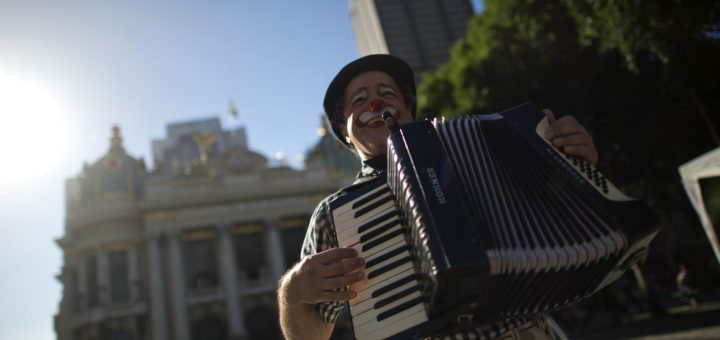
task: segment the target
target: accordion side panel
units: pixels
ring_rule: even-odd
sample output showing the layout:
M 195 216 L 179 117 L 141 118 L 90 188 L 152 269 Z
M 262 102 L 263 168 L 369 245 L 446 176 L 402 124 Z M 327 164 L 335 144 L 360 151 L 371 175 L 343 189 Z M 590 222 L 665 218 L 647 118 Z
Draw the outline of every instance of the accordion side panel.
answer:
M 632 244 L 639 242 L 645 246 L 649 243 L 644 241 L 652 238 L 658 231 L 659 217 L 644 202 L 627 196 L 620 191 L 617 187 L 600 173 L 598 169 L 579 158 L 565 154 L 550 144 L 543 136 L 547 125 L 547 121 L 542 112 L 529 102 L 507 110 L 500 113 L 505 117 L 521 132 L 540 154 L 551 159 L 565 176 L 572 178 L 573 185 L 580 187 L 584 193 L 590 196 L 595 196 L 590 200 L 603 206 L 604 210 L 611 211 L 612 219 L 622 226 L 622 232 Z
M 557 268 L 550 272 L 543 272 L 543 267 L 538 267 L 531 261 L 525 270 L 518 272 L 507 290 L 501 310 L 508 315 L 524 314 L 544 311 L 572 301 L 582 294 L 583 285 L 591 284 L 593 273 L 598 270 L 596 265 L 591 265 L 597 258 L 598 251 L 593 243 L 593 237 L 586 227 L 587 219 L 582 216 L 584 210 L 568 197 L 562 185 L 557 185 L 552 178 L 552 169 L 534 154 L 522 138 L 506 138 L 514 132 L 506 121 L 498 121 L 487 129 L 488 143 L 495 144 L 491 149 L 495 151 L 507 193 L 506 198 L 512 202 L 516 216 L 532 216 L 535 221 L 539 217 L 552 223 L 527 224 L 520 221 L 517 226 L 522 229 L 518 233 L 532 236 L 544 230 L 554 231 L 559 243 L 566 246 L 557 252 L 566 258 L 565 267 Z M 542 244 L 533 243 L 541 237 L 528 237 L 525 244 L 520 246 L 532 249 L 542 248 Z M 541 250 L 535 252 L 529 251 L 528 257 L 536 256 Z
M 586 289 L 587 295 L 617 279 L 624 271 L 643 257 L 651 241 L 659 230 L 657 214 L 641 201 L 628 197 L 622 193 L 593 166 L 575 156 L 567 155 L 553 146 L 543 137 L 547 122 L 543 114 L 533 104 L 527 103 L 501 113 L 537 151 L 538 156 L 547 159 L 556 169 L 558 175 L 564 177 L 569 190 L 563 190 L 574 195 L 573 201 L 582 202 L 588 206 L 591 213 L 597 215 L 612 232 L 603 231 L 603 236 L 595 240 L 595 244 L 603 244 L 612 254 L 608 261 L 600 278 L 596 277 L 595 282 L 599 282 L 598 286 Z

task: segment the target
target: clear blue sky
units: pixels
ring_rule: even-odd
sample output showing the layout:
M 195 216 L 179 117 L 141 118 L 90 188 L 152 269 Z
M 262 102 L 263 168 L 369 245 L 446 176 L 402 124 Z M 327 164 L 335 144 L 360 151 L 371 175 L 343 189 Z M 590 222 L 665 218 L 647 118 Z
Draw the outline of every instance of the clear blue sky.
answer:
M 224 127 L 245 126 L 250 148 L 269 157 L 283 151 L 293 166 L 298 166 L 297 157 L 313 145 L 322 109 L 322 98 L 327 85 L 338 69 L 358 56 L 350 23 L 347 0 L 298 1 L 120 1 L 100 0 L 74 1 L 6 0 L 0 2 L 0 176 L 0 339 L 54 339 L 53 320 L 61 295 L 61 285 L 53 278 L 62 270 L 62 253 L 53 241 L 64 234 L 64 180 L 79 175 L 83 162 L 94 163 L 108 150 L 111 127 L 119 124 L 126 149 L 133 157 L 142 157 L 152 166 L 151 140 L 165 137 L 166 123 L 212 117 L 220 118 Z M 239 111 L 239 120 L 230 122 L 228 104 L 233 99 Z

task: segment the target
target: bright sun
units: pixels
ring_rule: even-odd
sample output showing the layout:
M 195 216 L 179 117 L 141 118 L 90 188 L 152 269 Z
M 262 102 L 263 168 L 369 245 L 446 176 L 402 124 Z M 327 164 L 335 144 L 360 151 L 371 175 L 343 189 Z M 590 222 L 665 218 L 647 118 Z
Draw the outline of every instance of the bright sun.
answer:
M 63 115 L 59 102 L 48 89 L 30 80 L 16 77 L 0 72 L 0 160 L 0 184 L 31 181 L 39 176 L 51 174 L 67 151 L 68 139 L 69 135 L 67 129 L 68 125 Z

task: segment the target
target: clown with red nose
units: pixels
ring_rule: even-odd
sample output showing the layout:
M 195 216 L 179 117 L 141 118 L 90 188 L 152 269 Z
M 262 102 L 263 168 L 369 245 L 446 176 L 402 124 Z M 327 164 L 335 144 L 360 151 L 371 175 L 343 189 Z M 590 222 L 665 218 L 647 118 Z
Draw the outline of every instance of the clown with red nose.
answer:
M 399 125 L 413 120 L 412 108 L 408 106 L 400 89 L 395 80 L 387 73 L 379 71 L 368 71 L 356 75 L 348 82 L 342 97 L 343 106 L 342 115 L 344 120 L 335 125 L 337 134 L 341 136 L 344 143 L 354 151 L 363 160 L 379 157 L 385 158 L 388 136 L 390 131 L 385 125 L 383 114 L 387 112 Z

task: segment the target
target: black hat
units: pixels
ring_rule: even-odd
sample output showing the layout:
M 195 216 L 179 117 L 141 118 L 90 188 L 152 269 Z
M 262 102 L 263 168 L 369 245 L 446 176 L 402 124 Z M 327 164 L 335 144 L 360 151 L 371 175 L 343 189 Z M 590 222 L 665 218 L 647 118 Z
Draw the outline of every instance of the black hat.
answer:
M 348 64 L 339 71 L 328 87 L 323 102 L 324 110 L 333 132 L 338 140 L 349 147 L 347 141 L 342 138 L 341 129 L 334 123 L 333 115 L 337 114 L 336 109 L 337 101 L 344 95 L 346 87 L 351 80 L 356 76 L 364 72 L 371 71 L 381 71 L 390 75 L 401 88 L 406 88 L 413 93 L 409 96 L 405 93 L 402 94 L 407 102 L 409 97 L 414 99 L 410 104 L 412 117 L 415 118 L 416 102 L 414 101 L 416 88 L 414 75 L 412 70 L 408 64 L 400 58 L 386 54 L 376 54 L 362 57 Z

